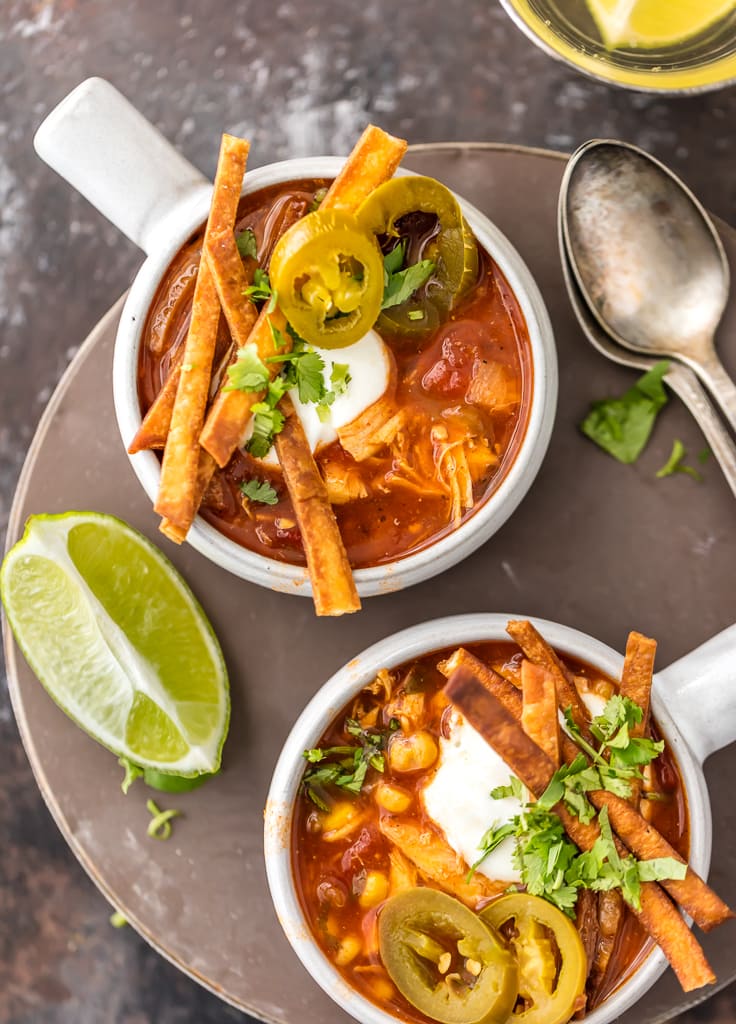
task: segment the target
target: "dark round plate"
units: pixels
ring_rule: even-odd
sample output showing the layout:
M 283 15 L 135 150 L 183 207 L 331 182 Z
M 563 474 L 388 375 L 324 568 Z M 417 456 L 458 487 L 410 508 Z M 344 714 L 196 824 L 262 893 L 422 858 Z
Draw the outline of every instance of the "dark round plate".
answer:
M 519 249 L 544 293 L 556 332 L 561 372 L 559 410 L 550 450 L 536 483 L 510 522 L 470 558 L 443 575 L 399 594 L 368 599 L 361 614 L 338 620 L 317 620 L 308 600 L 269 592 L 229 575 L 186 546 L 176 549 L 157 532 L 157 521 L 123 451 L 113 413 L 110 374 L 119 303 L 102 319 L 78 354 L 50 402 L 28 456 L 13 507 L 7 540 L 14 543 L 28 513 L 90 508 L 120 515 L 160 544 L 189 581 L 220 636 L 231 673 L 233 714 L 222 776 L 193 793 L 159 799 L 184 811 L 168 843 L 146 838 L 148 792 L 138 782 L 124 798 L 116 760 L 76 728 L 51 701 L 23 661 L 6 629 L 5 646 L 12 699 L 23 741 L 41 791 L 63 835 L 100 890 L 161 953 L 222 998 L 266 1021 L 315 1024 L 348 1020 L 306 974 L 283 937 L 267 893 L 262 852 L 262 811 L 273 766 L 288 730 L 310 696 L 333 671 L 366 646 L 396 630 L 428 618 L 463 611 L 505 611 L 545 617 L 576 626 L 621 650 L 630 627 L 659 638 L 662 667 L 735 620 L 736 537 L 733 500 L 713 459 L 705 465 L 702 485 L 685 476 L 655 479 L 677 436 L 695 456 L 704 446 L 698 429 L 675 399 L 661 417 L 647 452 L 633 468 L 619 465 L 583 438 L 576 427 L 592 400 L 627 389 L 635 374 L 605 361 L 583 340 L 564 293 L 555 232 L 556 199 L 564 163 L 557 154 L 498 146 L 452 145 L 413 148 L 406 165 L 441 179 L 488 214 Z M 736 776 L 736 746 L 713 757 L 708 766 L 715 820 L 713 882 L 723 897 L 736 904 L 735 806 L 727 780 Z M 683 996 L 670 972 L 624 1020 L 653 1024 L 706 997 L 710 991 Z M 733 932 L 704 938 L 721 986 L 736 977 Z M 732 300 L 720 336 L 736 338 L 736 302 Z M 720 225 L 732 265 L 736 267 L 736 232 Z M 736 372 L 736 347 L 723 357 Z

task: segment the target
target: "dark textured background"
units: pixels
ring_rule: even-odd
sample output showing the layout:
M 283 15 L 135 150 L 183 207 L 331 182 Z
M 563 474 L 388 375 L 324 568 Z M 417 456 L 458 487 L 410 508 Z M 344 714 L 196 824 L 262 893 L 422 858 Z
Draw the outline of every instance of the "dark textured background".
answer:
M 38 419 L 58 379 L 90 328 L 126 287 L 142 256 L 33 156 L 32 133 L 46 111 L 82 79 L 95 73 L 110 78 L 202 171 L 213 174 L 220 132 L 228 129 L 252 138 L 254 164 L 297 155 L 347 151 L 368 119 L 412 141 L 492 140 L 569 150 L 590 136 L 616 136 L 645 146 L 680 172 L 712 211 L 736 224 L 735 137 L 736 91 L 672 100 L 623 92 L 588 81 L 538 53 L 512 26 L 494 0 L 274 0 L 1 0 L 0 23 L 0 533 L 4 532 L 15 482 Z M 113 932 L 108 923 L 109 910 L 61 840 L 40 798 L 19 742 L 2 677 L 0 701 L 0 1023 L 9 1024 L 208 1024 L 245 1019 L 170 967 L 128 929 Z M 678 1024 L 725 1024 L 736 1019 L 736 989 L 732 988 L 680 1018 Z

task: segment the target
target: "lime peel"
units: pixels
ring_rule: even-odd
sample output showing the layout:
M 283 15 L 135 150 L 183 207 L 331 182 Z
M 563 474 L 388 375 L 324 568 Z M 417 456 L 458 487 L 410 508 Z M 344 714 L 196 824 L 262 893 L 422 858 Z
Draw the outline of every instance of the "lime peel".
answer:
M 49 694 L 76 723 L 101 744 L 136 765 L 183 777 L 218 771 L 230 711 L 229 690 L 224 658 L 211 626 L 189 588 L 166 557 L 144 536 L 114 516 L 91 512 L 70 512 L 58 515 L 36 515 L 29 518 L 23 538 L 8 553 L 0 570 L 0 595 L 20 649 Z

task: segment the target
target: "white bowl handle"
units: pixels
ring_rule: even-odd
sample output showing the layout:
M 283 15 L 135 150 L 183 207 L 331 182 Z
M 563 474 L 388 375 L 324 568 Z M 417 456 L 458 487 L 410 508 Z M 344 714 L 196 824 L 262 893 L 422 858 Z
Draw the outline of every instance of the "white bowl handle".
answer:
M 130 239 L 148 254 L 156 248 L 171 214 L 183 215 L 182 207 L 198 201 L 212 186 L 117 89 L 102 78 L 89 78 L 74 89 L 46 118 L 35 133 L 34 144 L 38 155 L 83 195 Z
M 658 690 L 668 710 L 672 715 L 691 750 L 701 763 L 711 754 L 736 740 L 736 624 L 727 628 L 705 643 L 658 674 Z

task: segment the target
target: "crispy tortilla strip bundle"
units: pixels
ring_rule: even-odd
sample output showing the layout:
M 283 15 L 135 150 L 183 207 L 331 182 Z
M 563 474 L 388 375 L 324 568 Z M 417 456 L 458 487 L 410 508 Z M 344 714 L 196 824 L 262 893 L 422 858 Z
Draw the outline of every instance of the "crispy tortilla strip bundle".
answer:
M 161 472 L 159 492 L 155 510 L 175 525 L 183 528 L 193 520 L 200 448 L 199 439 L 207 403 L 220 314 L 220 306 L 214 281 L 207 260 L 200 262 L 193 302 L 192 314 Z M 249 142 L 225 134 L 222 140 L 211 206 L 205 234 L 205 246 L 210 234 L 233 229 L 249 150 Z
M 684 861 L 663 836 L 623 799 L 605 791 L 593 791 L 587 795 L 597 808 L 607 807 L 612 828 L 627 847 L 640 859 L 651 859 L 671 856 Z M 693 870 L 689 868 L 685 880 L 665 880 L 660 883 L 683 907 L 703 930 L 708 931 L 733 916 L 732 911 Z M 513 685 L 486 666 L 463 648 L 459 649 L 437 667 L 447 678 L 459 669 L 472 674 L 515 720 L 521 720 L 523 706 L 521 694 Z M 561 738 L 562 759 L 569 764 L 580 754 L 580 750 L 570 738 L 563 734 Z
M 638 811 L 625 800 L 607 791 L 593 791 L 587 795 L 599 810 L 606 806 L 612 828 L 627 847 L 641 860 L 671 857 L 682 863 L 687 863 L 661 834 L 640 815 Z M 659 882 L 704 931 L 708 931 L 734 916 L 732 911 L 689 866 L 686 877 L 681 880 L 663 880 Z
M 355 211 L 360 204 L 376 187 L 392 177 L 407 147 L 406 141 L 393 138 L 374 126 L 368 126 L 348 158 L 342 170 L 329 189 L 320 209 L 337 209 Z M 221 389 L 209 413 L 200 440 L 203 447 L 213 456 L 220 467 L 224 467 L 240 443 L 245 430 L 252 406 L 257 399 L 239 392 L 224 392 Z M 263 323 L 262 312 L 248 340 L 256 344 L 260 358 L 264 360 L 271 352 L 265 353 L 265 347 L 271 344 L 268 325 Z M 299 219 L 302 210 L 294 205 L 289 215 L 282 218 L 279 229 L 282 234 Z M 286 324 L 283 319 L 274 325 L 284 332 Z M 274 368 L 274 373 L 279 372 L 280 364 L 267 364 Z M 243 397 L 252 399 L 244 402 Z
M 275 438 L 276 450 L 301 534 L 311 582 L 316 613 L 320 616 L 340 615 L 357 611 L 361 606 L 348 559 L 326 488 L 314 459 L 301 422 L 296 414 L 293 404 L 287 395 L 282 399 L 281 408 L 286 418 L 283 429 Z
M 369 194 L 394 175 L 408 147 L 406 140 L 394 137 L 373 125 L 368 125 L 351 152 L 344 166 L 334 181 L 320 207 L 321 210 L 340 210 L 354 212 Z
M 554 773 L 554 766 L 547 756 L 526 734 L 514 717 L 471 671 L 464 667 L 455 670 L 450 677 L 444 691 L 447 697 L 506 762 L 513 773 L 538 797 L 543 792 Z M 641 910 L 634 911 L 645 929 L 660 946 L 673 968 L 684 991 L 690 991 L 717 980 L 699 944 L 672 902 L 656 883 L 646 882 L 641 884 Z M 595 823 L 586 825 L 559 804 L 554 809 L 572 840 L 583 850 L 590 850 L 601 832 Z
M 507 632 L 519 646 L 530 661 L 547 669 L 553 675 L 560 707 L 564 709 L 570 708 L 573 719 L 585 738 L 590 742 L 592 738 L 589 728 L 589 716 L 584 703 L 578 693 L 572 675 L 562 663 L 555 652 L 529 620 L 511 621 L 507 624 Z
M 557 711 L 557 697 L 554 676 L 543 667 L 533 664 L 525 659 L 521 667 L 522 699 L 523 703 L 521 721 L 522 726 L 527 735 L 543 750 L 557 768 L 560 764 L 560 732 Z
M 221 388 L 211 408 L 199 439 L 202 447 L 222 469 L 226 466 L 235 451 L 242 443 L 244 433 L 254 405 L 263 400 L 265 392 L 247 392 L 239 390 L 226 391 Z M 243 343 L 255 345 L 259 357 L 267 368 L 272 380 L 281 372 L 282 362 L 267 362 L 272 356 L 285 355 L 291 348 L 291 338 L 286 331 L 286 319 L 278 308 L 269 313 L 266 305 L 258 317 L 252 330 Z M 281 348 L 276 347 L 274 331 L 280 332 L 283 339 Z

